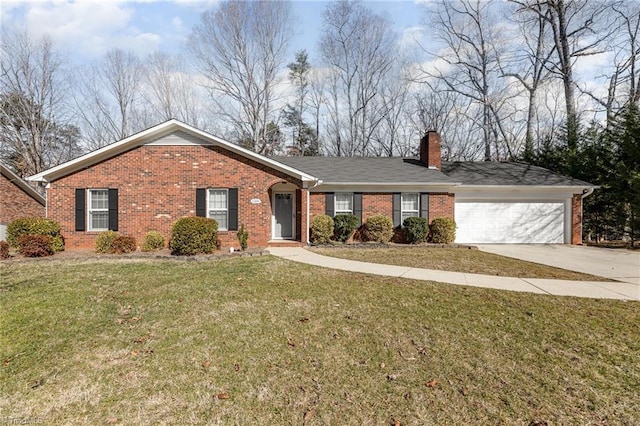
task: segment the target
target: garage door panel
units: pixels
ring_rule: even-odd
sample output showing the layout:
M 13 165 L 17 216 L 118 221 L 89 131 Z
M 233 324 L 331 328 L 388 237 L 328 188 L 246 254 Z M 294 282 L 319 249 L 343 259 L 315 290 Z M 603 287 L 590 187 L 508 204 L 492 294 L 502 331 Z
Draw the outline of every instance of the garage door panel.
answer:
M 456 242 L 461 243 L 564 243 L 564 203 L 560 202 L 551 203 L 545 202 L 457 202 L 455 206 L 455 218 L 457 226 L 456 235 Z

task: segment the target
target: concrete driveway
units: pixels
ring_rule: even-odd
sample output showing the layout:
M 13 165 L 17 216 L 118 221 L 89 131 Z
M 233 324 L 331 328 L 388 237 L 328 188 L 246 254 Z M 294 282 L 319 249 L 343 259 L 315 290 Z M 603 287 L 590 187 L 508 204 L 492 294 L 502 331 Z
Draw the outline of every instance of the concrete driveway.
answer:
M 638 285 L 638 290 L 640 293 L 640 252 L 621 249 L 607 249 L 583 246 L 561 245 L 538 245 L 494 244 L 486 245 L 477 245 L 480 250 L 505 256 L 552 266 L 575 271 L 582 272 Z

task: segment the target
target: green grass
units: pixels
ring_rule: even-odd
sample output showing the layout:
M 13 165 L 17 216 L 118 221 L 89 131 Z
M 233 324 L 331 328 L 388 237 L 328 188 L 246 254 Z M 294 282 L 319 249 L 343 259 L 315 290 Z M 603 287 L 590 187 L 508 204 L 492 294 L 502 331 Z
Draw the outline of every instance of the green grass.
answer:
M 640 416 L 637 394 L 640 377 L 640 311 L 638 303 L 544 296 L 355 274 L 301 265 L 267 256 L 202 262 L 129 260 L 124 261 L 9 263 L 0 264 L 0 419 L 29 419 L 51 424 L 386 424 L 396 420 L 404 424 L 528 424 L 534 420 L 554 424 L 639 424 Z
M 538 278 L 589 281 L 611 281 L 605 278 L 583 273 L 576 272 L 502 256 L 474 249 L 415 246 L 406 247 L 362 248 L 343 248 L 339 247 L 323 248 L 312 248 L 311 251 L 327 256 L 374 263 L 394 265 L 456 272 L 525 278 Z

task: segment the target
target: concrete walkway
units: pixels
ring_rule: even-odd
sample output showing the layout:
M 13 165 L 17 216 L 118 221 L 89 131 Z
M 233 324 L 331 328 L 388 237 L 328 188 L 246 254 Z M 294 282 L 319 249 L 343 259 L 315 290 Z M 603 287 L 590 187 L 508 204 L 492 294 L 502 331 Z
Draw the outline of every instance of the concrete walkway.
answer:
M 281 247 L 267 249 L 272 255 L 297 262 L 334 269 L 385 276 L 398 277 L 460 285 L 551 295 L 606 299 L 631 300 L 640 301 L 640 286 L 632 283 L 620 282 L 601 282 L 558 280 L 548 279 L 504 277 L 434 270 L 370 263 L 336 258 L 320 255 L 299 247 L 286 248 Z

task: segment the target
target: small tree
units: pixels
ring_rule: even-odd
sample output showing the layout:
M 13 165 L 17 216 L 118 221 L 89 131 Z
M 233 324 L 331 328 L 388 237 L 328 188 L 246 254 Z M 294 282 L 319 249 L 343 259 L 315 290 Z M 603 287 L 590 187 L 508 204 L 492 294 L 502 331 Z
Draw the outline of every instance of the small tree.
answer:
M 242 224 L 237 232 L 237 237 L 239 241 L 241 248 L 242 251 L 245 251 L 247 249 L 248 245 L 249 234 L 246 230 L 244 224 Z

